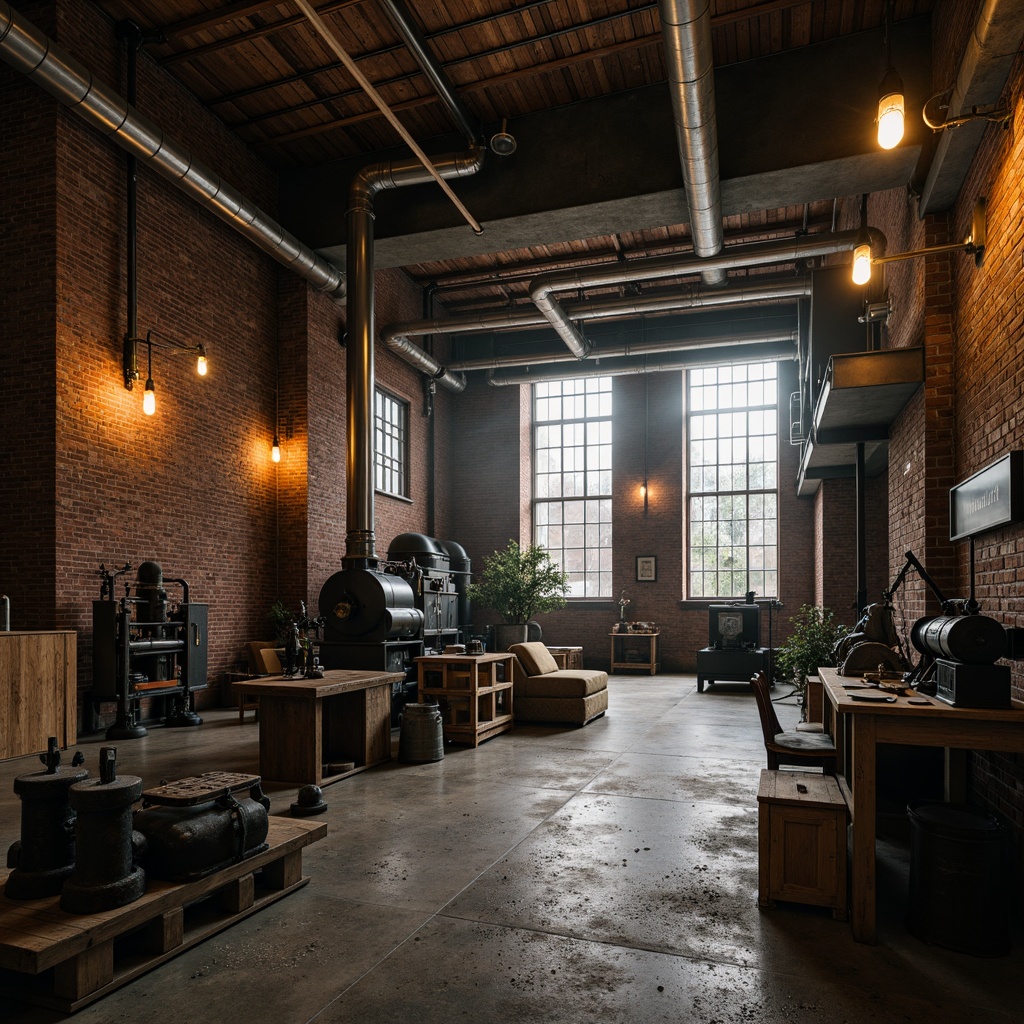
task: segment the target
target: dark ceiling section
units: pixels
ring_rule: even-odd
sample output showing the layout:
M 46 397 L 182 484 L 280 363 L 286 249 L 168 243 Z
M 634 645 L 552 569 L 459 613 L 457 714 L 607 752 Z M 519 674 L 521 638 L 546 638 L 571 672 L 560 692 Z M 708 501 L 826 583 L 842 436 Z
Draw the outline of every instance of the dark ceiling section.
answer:
M 490 156 L 482 173 L 457 185 L 458 196 L 486 228 L 477 238 L 436 186 L 426 185 L 389 194 L 377 208 L 377 266 L 401 266 L 454 315 L 528 304 L 527 284 L 539 273 L 585 264 L 622 262 L 690 250 L 687 211 L 673 129 L 658 4 L 649 0 L 409 0 L 406 4 L 438 65 L 470 113 L 493 134 L 506 122 L 518 145 L 511 157 Z M 872 141 L 873 102 L 884 67 L 885 0 L 711 0 L 711 22 L 726 245 L 832 230 L 835 198 L 906 184 L 919 172 L 929 144 L 921 127 L 908 117 L 909 138 L 896 152 L 880 154 Z M 108 17 L 162 30 L 165 40 L 145 50 L 281 174 L 281 220 L 297 236 L 343 267 L 345 190 L 352 173 L 361 164 L 409 151 L 294 3 L 218 3 L 213 0 L 99 0 Z M 378 0 L 316 2 L 316 11 L 415 139 L 429 154 L 465 147 L 455 124 Z M 932 0 L 894 0 L 892 53 L 908 86 L 908 114 L 932 89 L 928 53 Z

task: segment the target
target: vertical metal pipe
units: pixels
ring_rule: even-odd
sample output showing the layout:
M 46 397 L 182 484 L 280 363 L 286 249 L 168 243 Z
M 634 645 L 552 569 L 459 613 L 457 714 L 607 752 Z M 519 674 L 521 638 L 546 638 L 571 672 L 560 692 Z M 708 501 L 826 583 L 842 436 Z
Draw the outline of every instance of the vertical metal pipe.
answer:
M 857 585 L 856 606 L 858 616 L 862 614 L 867 604 L 866 573 L 866 537 L 865 454 L 863 441 L 856 444 L 856 581 Z
M 373 463 L 374 370 L 374 266 L 372 188 L 353 186 L 348 213 L 346 256 L 347 264 L 346 370 L 347 384 L 347 516 L 346 563 L 351 567 L 369 567 L 369 560 L 375 559 Z

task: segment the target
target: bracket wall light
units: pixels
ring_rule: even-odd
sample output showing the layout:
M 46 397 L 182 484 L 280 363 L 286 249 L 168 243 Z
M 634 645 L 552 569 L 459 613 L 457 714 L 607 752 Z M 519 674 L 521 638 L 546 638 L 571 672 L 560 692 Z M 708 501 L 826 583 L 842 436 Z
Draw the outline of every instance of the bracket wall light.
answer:
M 196 352 L 196 373 L 203 378 L 208 373 L 208 362 L 205 344 L 190 345 L 150 329 L 144 338 L 127 336 L 124 341 L 123 354 L 123 363 L 124 385 L 127 390 L 133 390 L 134 384 L 140 377 L 138 366 L 138 345 L 145 345 L 147 350 L 147 375 L 144 395 L 143 410 L 146 415 L 155 415 L 155 387 L 152 374 L 152 353 L 154 347 L 172 352 Z
M 971 233 L 961 242 L 951 243 L 925 247 L 907 252 L 877 257 L 873 256 L 865 257 L 861 254 L 859 245 L 855 250 L 852 278 L 855 284 L 866 284 L 870 279 L 870 268 L 874 266 L 918 257 L 957 251 L 964 251 L 974 255 L 976 267 L 981 265 L 986 244 L 986 200 L 980 197 L 976 202 L 973 212 Z

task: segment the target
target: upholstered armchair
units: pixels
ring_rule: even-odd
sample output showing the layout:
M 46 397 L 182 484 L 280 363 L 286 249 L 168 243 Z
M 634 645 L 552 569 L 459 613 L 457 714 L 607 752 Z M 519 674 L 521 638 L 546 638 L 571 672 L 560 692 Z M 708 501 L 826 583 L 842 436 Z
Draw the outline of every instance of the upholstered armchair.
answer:
M 608 707 L 608 677 L 605 671 L 582 669 L 561 669 L 543 643 L 528 642 L 513 645 L 509 649 L 514 656 L 513 671 L 514 716 L 517 721 L 563 722 L 582 725 L 604 714 Z

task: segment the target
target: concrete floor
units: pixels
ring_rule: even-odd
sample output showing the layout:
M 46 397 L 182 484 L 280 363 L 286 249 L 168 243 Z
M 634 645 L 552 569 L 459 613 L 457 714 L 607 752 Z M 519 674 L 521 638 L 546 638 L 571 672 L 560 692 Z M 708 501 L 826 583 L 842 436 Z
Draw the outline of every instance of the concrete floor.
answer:
M 909 935 L 903 923 L 909 851 L 900 837 L 879 844 L 879 944 L 863 947 L 825 909 L 780 905 L 767 913 L 757 910 L 757 786 L 764 755 L 753 699 L 739 684 L 718 684 L 698 695 L 692 675 L 611 678 L 609 713 L 581 729 L 525 725 L 473 749 L 449 746 L 443 761 L 419 766 L 392 762 L 326 788 L 328 837 L 304 851 L 310 884 L 77 1013 L 81 1023 L 195 1021 L 342 1024 L 488 1022 L 699 1022 L 703 1024 L 894 1022 L 929 1020 L 930 1024 L 1020 1021 L 1021 936 L 1009 957 L 981 959 L 928 946 Z M 214 710 L 199 729 L 152 729 L 147 738 L 118 743 L 119 773 L 141 775 L 146 786 L 210 770 L 257 771 L 257 722 Z M 20 812 L 11 779 L 39 768 L 34 757 L 0 763 L 0 850 L 18 837 Z M 61 1019 L 59 1014 L 0 998 L 5 1024 L 37 1024 Z M 287 814 L 296 789 L 268 787 L 273 814 Z M 77 744 L 94 776 L 101 737 Z M 783 722 L 796 720 L 797 708 L 780 704 Z

